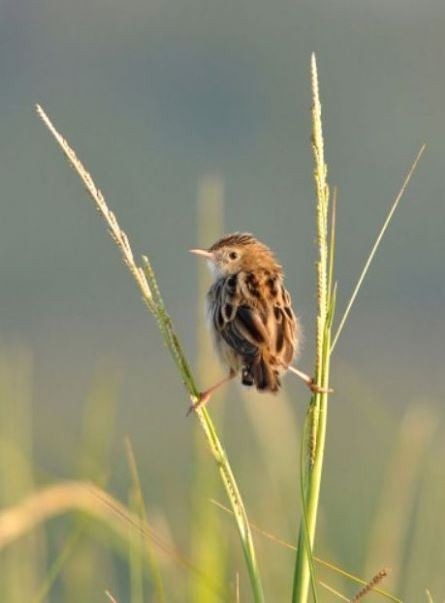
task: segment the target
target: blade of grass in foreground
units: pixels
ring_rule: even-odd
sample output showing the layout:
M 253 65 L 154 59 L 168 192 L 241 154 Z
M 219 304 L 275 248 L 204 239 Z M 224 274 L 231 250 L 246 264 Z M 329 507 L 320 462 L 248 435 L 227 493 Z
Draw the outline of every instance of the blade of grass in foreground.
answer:
M 67 142 L 57 130 L 41 107 L 37 104 L 36 111 L 57 142 L 74 169 L 80 177 L 108 226 L 111 235 L 120 250 L 124 261 L 137 283 L 145 303 L 157 320 L 160 330 L 184 383 L 192 402 L 196 402 L 200 395 L 184 352 L 174 329 L 173 324 L 167 312 L 159 290 L 154 272 L 147 257 L 143 258 L 144 270 L 136 264 L 128 237 L 120 227 L 114 214 L 108 207 L 102 193 L 95 184 L 92 178 Z M 260 575 L 257 564 L 253 541 L 243 502 L 234 476 L 225 451 L 219 439 L 214 425 L 206 408 L 202 407 L 197 409 L 196 414 L 207 439 L 211 451 L 216 462 L 227 494 L 234 513 L 250 579 L 254 599 L 256 603 L 262 603 L 264 598 Z
M 141 482 L 133 448 L 130 438 L 126 437 L 124 442 L 127 461 L 129 467 L 133 485 L 131 494 L 134 502 L 134 512 L 143 521 L 145 525 L 149 525 L 146 506 L 143 495 Z M 149 540 L 146 540 L 146 553 L 147 565 L 149 566 L 153 580 L 153 585 L 156 596 L 157 603 L 166 603 L 166 598 L 164 586 L 158 562 Z

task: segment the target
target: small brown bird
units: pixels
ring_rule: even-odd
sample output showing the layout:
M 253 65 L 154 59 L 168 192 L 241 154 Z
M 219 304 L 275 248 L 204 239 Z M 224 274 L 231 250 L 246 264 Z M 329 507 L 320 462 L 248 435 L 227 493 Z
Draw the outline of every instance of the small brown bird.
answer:
M 313 391 L 319 391 L 311 378 L 290 365 L 297 353 L 301 337 L 300 327 L 291 305 L 291 298 L 283 283 L 283 270 L 271 250 L 248 233 L 235 233 L 222 237 L 208 249 L 192 249 L 191 252 L 207 259 L 215 280 L 207 295 L 209 321 L 216 348 L 222 361 L 229 369 L 228 376 L 201 394 L 199 400 L 192 406 L 191 410 L 206 403 L 217 388 L 240 373 L 242 385 L 255 387 L 260 391 L 278 392 L 281 384 L 279 377 L 289 369 L 302 378 Z

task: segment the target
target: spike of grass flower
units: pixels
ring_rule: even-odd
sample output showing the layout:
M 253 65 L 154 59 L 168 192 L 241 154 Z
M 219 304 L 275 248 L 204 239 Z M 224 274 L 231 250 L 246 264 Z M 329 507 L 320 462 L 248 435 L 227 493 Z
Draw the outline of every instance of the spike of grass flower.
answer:
M 425 145 L 422 145 L 391 207 L 362 270 L 334 337 L 332 337 L 332 326 L 335 312 L 336 286 L 334 279 L 336 197 L 335 192 L 331 210 L 329 206 L 329 189 L 327 181 L 327 168 L 324 156 L 324 146 L 316 60 L 314 53 L 311 58 L 311 71 L 313 104 L 312 109 L 312 145 L 314 160 L 314 177 L 317 202 L 316 207 L 317 244 L 319 256 L 317 263 L 317 302 L 315 380 L 324 392 L 312 394 L 303 430 L 300 460 L 300 484 L 302 513 L 294 574 L 292 598 L 293 603 L 307 603 L 310 582 L 314 598 L 317 602 L 316 584 L 313 563 L 313 551 L 325 445 L 329 384 L 330 358 L 376 252 L 425 149 Z
M 335 296 L 335 288 L 333 282 L 334 224 L 333 215 L 329 207 L 329 188 L 327 182 L 327 167 L 325 161 L 317 69 L 315 55 L 311 55 L 311 66 L 313 105 L 312 110 L 312 146 L 314 158 L 314 177 L 317 202 L 316 207 L 317 242 L 318 251 L 317 270 L 317 302 L 315 379 L 317 384 L 323 391 L 314 393 L 309 404 L 303 431 L 300 464 L 300 482 L 302 514 L 295 567 L 292 599 L 293 603 L 304 603 L 307 599 L 310 580 L 315 600 L 316 593 L 312 553 L 314 541 L 323 462 L 327 417 L 329 382 L 331 326 L 334 314 Z
M 388 575 L 388 570 L 384 568 L 376 574 L 373 577 L 351 600 L 350 603 L 356 603 L 367 595 L 374 590 L 376 586 L 378 586 L 383 579 Z
M 40 105 L 36 105 L 36 110 L 41 119 L 54 137 L 72 166 L 78 174 L 107 224 L 111 235 L 121 252 L 124 261 L 134 278 L 142 295 L 143 300 L 156 319 L 165 342 L 171 354 L 192 402 L 196 402 L 199 397 L 199 392 L 184 352 L 162 298 L 153 269 L 147 257 L 143 256 L 143 268 L 137 265 L 128 237 L 121 228 L 114 213 L 110 210 L 101 191 L 97 187 L 92 178 L 68 143 L 54 126 Z M 195 412 L 206 437 L 212 454 L 215 460 L 234 514 L 250 579 L 253 596 L 256 603 L 262 603 L 264 599 L 263 591 L 252 537 L 243 501 L 226 453 L 219 439 L 214 425 L 206 408 L 202 407 Z

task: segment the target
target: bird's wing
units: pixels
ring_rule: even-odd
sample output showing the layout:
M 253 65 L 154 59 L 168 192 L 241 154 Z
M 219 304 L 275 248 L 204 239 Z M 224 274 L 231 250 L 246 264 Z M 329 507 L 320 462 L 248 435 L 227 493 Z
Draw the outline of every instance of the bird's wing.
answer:
M 241 291 L 239 278 L 235 275 L 226 279 L 222 279 L 213 286 L 209 293 L 209 309 L 211 309 L 211 317 L 215 330 L 230 347 L 242 356 L 252 359 L 258 355 L 259 349 L 268 343 L 269 338 L 267 329 L 259 311 Z
M 234 306 L 232 312 L 227 303 L 222 311 L 224 318 L 224 326 L 220 331 L 221 335 L 228 344 L 244 357 L 256 357 L 260 349 L 268 345 L 269 337 L 265 326 L 258 311 L 251 306 L 245 305 Z
M 247 359 L 252 359 L 261 354 L 266 354 L 273 362 L 286 367 L 291 361 L 295 353 L 296 341 L 296 320 L 292 310 L 290 296 L 284 287 L 277 288 L 277 293 L 272 302 L 270 298 L 266 299 L 252 293 L 241 281 L 233 278 L 220 283 L 218 288 L 214 289 L 213 304 L 213 322 L 216 330 L 229 346 Z
M 273 339 L 274 343 L 274 350 L 278 362 L 281 366 L 286 367 L 291 363 L 296 352 L 297 342 L 297 321 L 289 304 L 284 306 L 276 304 L 273 310 L 273 332 L 275 335 Z

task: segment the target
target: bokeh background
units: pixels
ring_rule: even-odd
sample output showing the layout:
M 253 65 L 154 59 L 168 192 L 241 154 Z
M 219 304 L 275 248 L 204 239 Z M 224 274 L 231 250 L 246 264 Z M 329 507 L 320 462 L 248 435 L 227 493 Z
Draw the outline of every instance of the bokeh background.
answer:
M 82 186 L 35 115 L 34 104 L 40 102 L 89 168 L 139 253 L 149 253 L 170 312 L 203 388 L 219 374 L 203 330 L 203 293 L 209 281 L 186 250 L 233 230 L 250 230 L 275 249 L 287 272 L 287 282 L 307 336 L 300 366 L 310 372 L 313 362 L 315 229 L 310 134 L 310 53 L 318 54 L 330 183 L 338 186 L 337 271 L 340 315 L 374 238 L 422 142 L 428 147 L 373 265 L 334 355 L 327 451 L 316 554 L 366 579 L 383 567 L 392 569 L 383 586 L 407 602 L 424 601 L 427 587 L 436 602 L 445 598 L 445 518 L 444 377 L 445 327 L 443 160 L 445 155 L 444 6 L 443 1 L 292 1 L 106 0 L 0 0 L 0 176 L 2 195 L 0 215 L 0 399 L 0 500 L 3 507 L 20 502 L 31 492 L 66 479 L 92 479 L 127 505 L 132 482 L 122 442 L 129 436 L 137 459 L 149 520 L 158 533 L 233 594 L 239 571 L 240 601 L 251 600 L 234 524 L 208 498 L 225 500 L 194 417 L 183 418 L 188 402 L 153 320 L 148 317 L 132 282 Z M 119 602 L 162 601 L 152 565 L 104 524 L 68 512 L 0 551 L 0 600 L 9 603 L 28 601 L 105 601 L 107 588 Z M 299 434 L 308 396 L 303 386 L 288 377 L 282 397 L 245 395 L 232 384 L 213 409 L 253 522 L 294 544 L 299 520 L 298 473 Z M 154 546 L 167 601 L 220 601 L 198 574 Z M 259 560 L 269 601 L 289 601 L 294 553 L 257 536 Z M 319 566 L 320 578 L 351 598 L 358 586 Z M 321 601 L 337 599 L 320 586 Z

